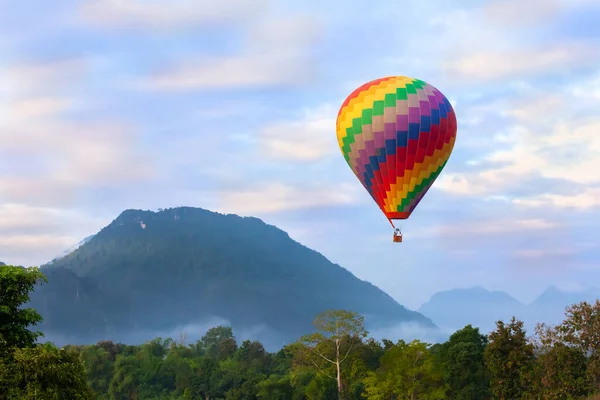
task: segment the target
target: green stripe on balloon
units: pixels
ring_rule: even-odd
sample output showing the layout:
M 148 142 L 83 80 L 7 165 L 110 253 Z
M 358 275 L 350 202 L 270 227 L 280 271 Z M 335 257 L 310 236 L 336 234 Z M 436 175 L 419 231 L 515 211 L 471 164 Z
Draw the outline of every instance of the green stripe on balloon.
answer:
M 396 103 L 396 94 L 394 93 L 388 93 L 385 95 L 384 104 L 385 102 L 385 107 L 395 107 Z
M 396 94 L 397 100 L 408 100 L 408 96 L 407 89 L 405 88 L 397 88 L 396 90 Z

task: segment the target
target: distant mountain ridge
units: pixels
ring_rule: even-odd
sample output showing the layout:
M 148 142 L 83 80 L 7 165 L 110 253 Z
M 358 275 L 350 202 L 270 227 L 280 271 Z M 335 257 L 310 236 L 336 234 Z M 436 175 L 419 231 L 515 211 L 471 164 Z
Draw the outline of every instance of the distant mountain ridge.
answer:
M 350 309 L 364 315 L 370 330 L 384 329 L 405 324 L 436 334 L 439 330 L 433 322 L 419 313 L 406 309 L 377 287 L 357 278 L 344 268 L 330 262 L 322 255 L 291 239 L 287 233 L 256 218 L 220 214 L 199 208 L 181 207 L 157 212 L 126 209 L 111 223 L 71 252 L 42 266 L 50 282 L 39 287 L 32 296 L 32 305 L 39 309 L 44 319 L 41 329 L 49 336 L 69 337 L 68 341 L 74 342 L 129 338 L 136 332 L 151 338 L 158 332 L 169 332 L 218 320 L 227 322 L 240 332 L 254 332 L 259 340 L 274 342 L 278 346 L 312 330 L 312 321 L 319 312 L 334 308 Z
M 57 260 L 70 254 L 89 241 L 94 235 L 90 235 L 80 241 L 76 244 L 65 250 L 59 255 L 53 258 L 54 259 L 46 264 L 52 264 L 52 263 Z
M 469 288 L 448 290 L 436 293 L 429 300 L 420 307 L 418 311 L 430 318 L 443 329 L 451 331 L 461 328 L 468 324 L 480 327 L 483 332 L 488 332 L 494 329 L 496 320 L 507 320 L 514 316 L 524 321 L 526 328 L 532 333 L 537 322 L 544 322 L 550 324 L 558 324 L 563 320 L 566 307 L 582 301 L 594 301 L 600 297 L 600 288 L 588 286 L 583 290 L 570 292 L 561 290 L 555 286 L 550 286 L 530 304 L 523 304 L 505 292 L 499 291 L 491 291 L 479 286 Z

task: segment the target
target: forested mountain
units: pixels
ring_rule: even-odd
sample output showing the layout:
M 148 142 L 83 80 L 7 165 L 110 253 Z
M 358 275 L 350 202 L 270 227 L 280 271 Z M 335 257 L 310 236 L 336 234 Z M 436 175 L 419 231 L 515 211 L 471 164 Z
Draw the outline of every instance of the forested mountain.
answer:
M 495 328 L 496 321 L 509 319 L 513 316 L 520 318 L 529 332 L 533 332 L 536 323 L 541 322 L 552 324 L 558 324 L 563 320 L 566 306 L 584 301 L 593 302 L 600 297 L 600 289 L 592 287 L 581 288 L 581 290 L 569 292 L 552 286 L 547 289 L 530 304 L 523 304 L 505 292 L 499 291 L 490 291 L 481 287 L 475 287 L 463 289 L 455 289 L 439 292 L 433 295 L 430 300 L 420 307 L 419 312 L 430 318 L 443 329 L 450 331 L 459 329 L 467 324 L 472 324 L 479 327 L 484 332 L 489 332 Z
M 129 209 L 71 253 L 41 268 L 49 281 L 36 289 L 32 296 L 32 304 L 45 318 L 41 327 L 48 339 L 58 342 L 82 343 L 105 339 L 141 342 L 157 335 L 176 336 L 178 331 L 187 331 L 188 335 L 201 334 L 210 326 L 225 324 L 232 326 L 238 337 L 251 337 L 273 347 L 278 347 L 312 329 L 312 321 L 317 314 L 327 309 L 348 309 L 364 315 L 371 330 L 409 323 L 436 333 L 437 326 L 420 314 L 406 309 L 378 288 L 357 278 L 344 268 L 332 263 L 320 254 L 294 241 L 285 232 L 258 219 L 220 214 L 201 209 L 185 207 L 154 212 Z

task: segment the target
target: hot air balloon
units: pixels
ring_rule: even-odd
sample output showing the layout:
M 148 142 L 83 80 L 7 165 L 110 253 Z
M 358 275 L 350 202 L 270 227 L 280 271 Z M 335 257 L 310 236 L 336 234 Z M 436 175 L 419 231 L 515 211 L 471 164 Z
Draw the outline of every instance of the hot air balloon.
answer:
M 344 157 L 351 169 L 379 207 L 394 229 L 393 242 L 402 242 L 402 234 L 392 220 L 407 220 L 446 165 L 454 146 L 457 129 L 456 117 L 450 102 L 439 90 L 422 80 L 401 76 L 390 76 L 371 81 L 359 87 L 346 98 L 338 113 L 336 127 L 338 143 Z

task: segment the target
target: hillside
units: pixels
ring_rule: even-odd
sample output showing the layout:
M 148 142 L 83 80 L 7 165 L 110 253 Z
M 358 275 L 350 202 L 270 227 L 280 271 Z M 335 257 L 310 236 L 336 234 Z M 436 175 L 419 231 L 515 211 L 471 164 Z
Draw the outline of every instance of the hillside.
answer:
M 39 308 L 45 320 L 41 328 L 50 338 L 64 338 L 72 342 L 95 341 L 103 338 L 138 341 L 161 334 L 176 335 L 183 330 L 192 335 L 218 322 L 232 325 L 238 335 L 252 337 L 278 346 L 312 330 L 312 319 L 322 310 L 336 308 L 350 309 L 364 315 L 371 329 L 386 329 L 406 322 L 435 332 L 436 327 L 429 319 L 400 305 L 388 295 L 370 283 L 360 280 L 343 268 L 330 262 L 322 255 L 292 240 L 285 232 L 258 219 L 220 214 L 201 209 L 184 207 L 157 212 L 128 210 L 71 253 L 42 267 L 42 271 L 48 276 L 49 283 L 38 288 L 32 297 L 32 304 Z
M 591 287 L 586 288 L 577 292 L 567 292 L 551 286 L 539 296 L 531 304 L 523 304 L 505 292 L 499 291 L 490 291 L 481 287 L 477 287 L 444 291 L 434 294 L 431 299 L 419 308 L 419 312 L 430 318 L 444 330 L 451 331 L 462 328 L 467 324 L 472 324 L 481 328 L 482 332 L 488 332 L 495 329 L 495 321 L 500 320 L 508 321 L 513 315 L 522 320 L 528 331 L 533 332 L 536 322 L 543 322 L 551 324 L 559 324 L 564 318 L 565 307 L 583 301 L 593 302 L 596 298 L 600 298 L 600 289 Z

